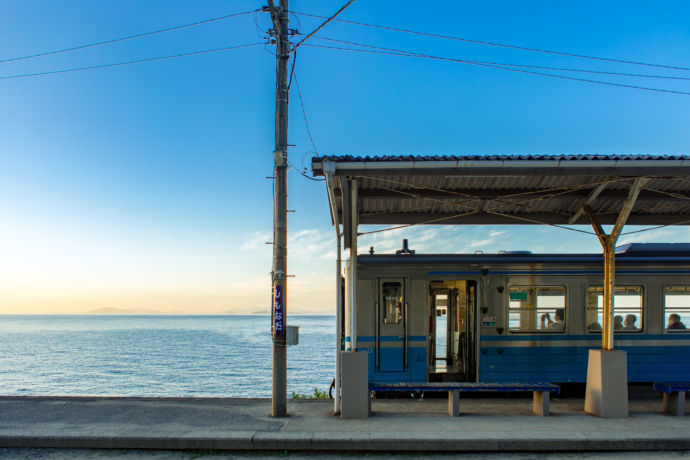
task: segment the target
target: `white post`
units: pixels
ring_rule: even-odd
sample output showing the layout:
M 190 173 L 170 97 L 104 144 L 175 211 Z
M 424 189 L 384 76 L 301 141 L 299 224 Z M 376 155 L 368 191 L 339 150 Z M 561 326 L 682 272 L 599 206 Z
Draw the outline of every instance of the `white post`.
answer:
M 351 259 L 344 260 L 345 284 L 344 312 L 345 326 L 345 343 L 344 345 L 345 351 L 352 351 L 352 343 L 351 339 L 352 335 L 352 304 L 351 300 L 352 294 L 352 290 L 351 283 L 352 285 Z
M 358 225 L 357 180 L 353 178 L 351 189 L 351 201 L 352 217 L 351 221 L 352 229 L 352 239 L 350 251 L 351 255 L 351 263 L 350 267 L 351 275 L 351 287 L 352 291 L 350 297 L 352 308 L 352 318 L 351 335 L 352 351 L 357 351 L 357 303 L 356 299 L 357 287 L 357 233 Z
M 335 358 L 335 382 L 334 389 L 335 393 L 334 402 L 334 414 L 339 414 L 341 410 L 341 397 L 340 393 L 341 379 L 341 357 L 342 350 L 341 339 L 343 303 L 342 294 L 341 267 L 341 238 L 338 231 L 337 242 L 336 280 L 336 309 Z

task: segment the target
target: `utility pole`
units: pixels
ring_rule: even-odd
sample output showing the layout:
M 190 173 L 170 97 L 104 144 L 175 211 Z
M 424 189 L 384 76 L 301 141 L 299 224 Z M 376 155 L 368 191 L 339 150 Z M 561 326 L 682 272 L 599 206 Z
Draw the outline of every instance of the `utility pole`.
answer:
M 274 241 L 272 283 L 273 300 L 272 305 L 273 367 L 272 398 L 272 417 L 287 416 L 287 391 L 286 387 L 287 375 L 286 337 L 287 319 L 286 311 L 287 271 L 287 209 L 288 125 L 288 68 L 290 49 L 288 21 L 288 0 L 279 0 L 279 7 L 275 7 L 274 0 L 268 0 L 273 26 L 273 35 L 276 41 L 277 76 L 276 89 L 275 129 L 275 145 L 273 153 L 275 162 L 274 203 Z

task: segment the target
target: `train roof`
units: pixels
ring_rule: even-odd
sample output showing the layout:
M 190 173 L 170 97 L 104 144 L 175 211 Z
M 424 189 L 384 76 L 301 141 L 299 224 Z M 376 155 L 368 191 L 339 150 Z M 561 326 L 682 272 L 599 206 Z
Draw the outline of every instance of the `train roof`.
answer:
M 410 253 L 388 254 L 360 254 L 357 261 L 362 265 L 430 265 L 479 264 L 554 263 L 603 264 L 603 255 L 599 253 L 549 253 L 535 254 L 528 251 L 503 251 L 496 254 L 475 253 L 471 254 L 430 254 Z M 616 247 L 616 263 L 671 263 L 690 264 L 690 243 L 632 243 Z
M 690 254 L 690 243 L 631 243 L 616 247 L 616 254 L 658 254 L 681 253 Z

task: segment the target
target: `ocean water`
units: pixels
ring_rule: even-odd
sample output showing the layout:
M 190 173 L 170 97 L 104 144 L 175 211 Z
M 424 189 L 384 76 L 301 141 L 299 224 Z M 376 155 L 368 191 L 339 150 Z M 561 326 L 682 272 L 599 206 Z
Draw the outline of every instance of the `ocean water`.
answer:
M 272 377 L 272 348 L 270 316 L 257 315 L 205 316 L 66 316 L 0 315 L 0 395 L 71 395 L 181 397 L 270 397 Z M 288 347 L 288 396 L 293 393 L 311 394 L 315 388 L 326 392 L 334 376 L 334 357 L 335 321 L 333 316 L 306 316 L 294 315 L 289 317 L 289 324 L 300 326 L 300 345 Z

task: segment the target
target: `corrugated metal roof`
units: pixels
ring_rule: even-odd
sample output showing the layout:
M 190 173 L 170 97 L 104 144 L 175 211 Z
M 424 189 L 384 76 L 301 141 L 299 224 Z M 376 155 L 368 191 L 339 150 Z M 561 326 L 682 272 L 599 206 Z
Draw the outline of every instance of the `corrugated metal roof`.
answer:
M 590 155 L 383 155 L 379 156 L 359 155 L 325 156 L 313 158 L 312 162 L 332 161 L 341 162 L 370 162 L 393 161 L 399 162 L 408 161 L 538 161 L 629 161 L 652 160 L 690 160 L 690 156 L 686 155 L 607 155 L 594 154 Z
M 346 156 L 315 157 L 312 161 L 312 171 L 315 176 L 329 175 L 338 216 L 338 221 L 342 223 L 343 207 L 348 201 L 341 198 L 348 183 L 357 187 L 359 220 L 361 224 L 589 224 L 589 220 L 581 211 L 586 202 L 602 224 L 614 224 L 636 178 L 648 178 L 633 207 L 627 223 L 656 225 L 675 224 L 690 224 L 690 156 L 682 155 L 514 155 L 420 156 Z

